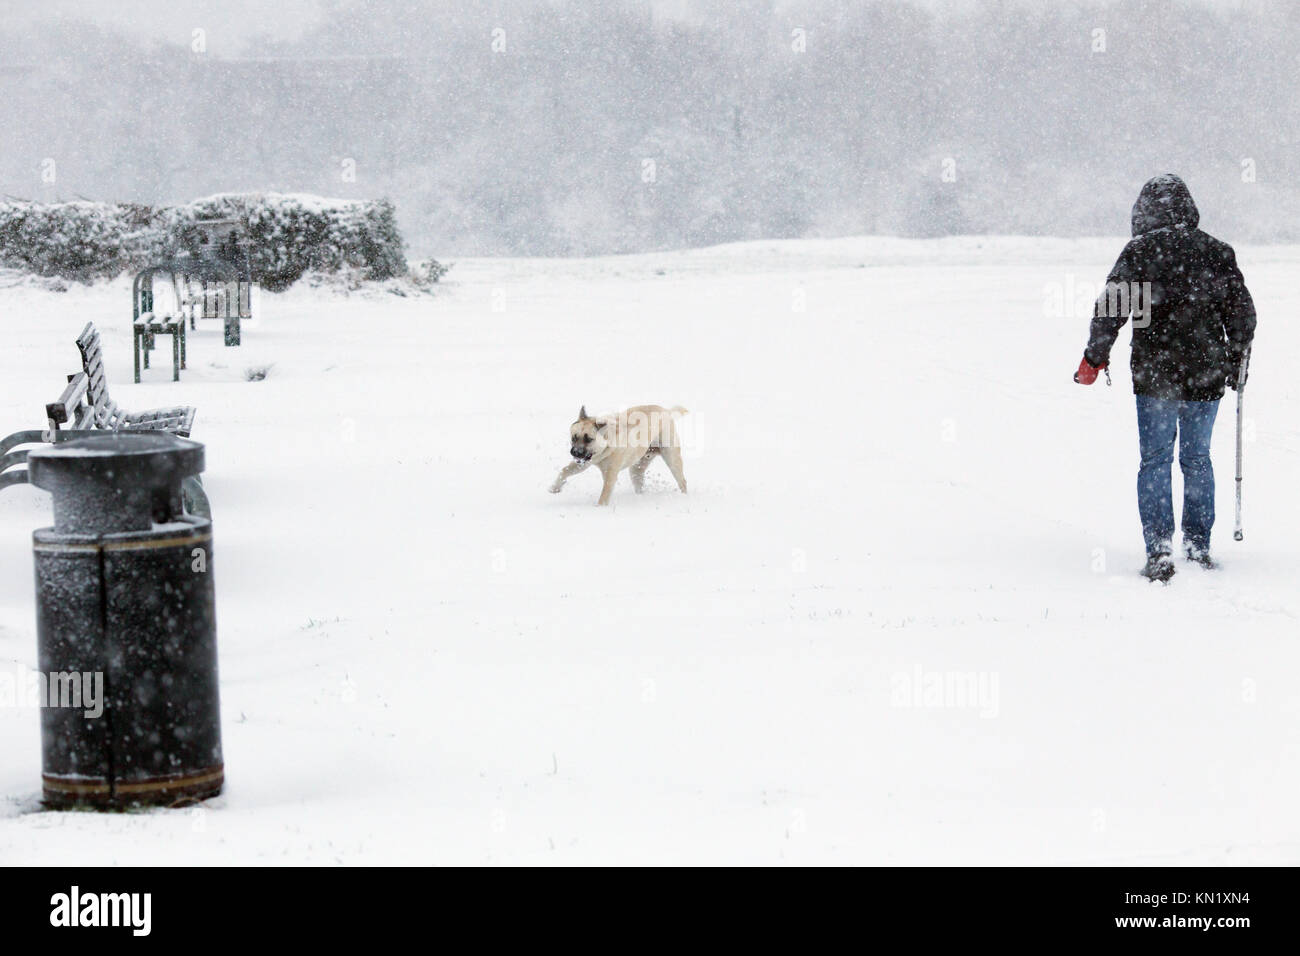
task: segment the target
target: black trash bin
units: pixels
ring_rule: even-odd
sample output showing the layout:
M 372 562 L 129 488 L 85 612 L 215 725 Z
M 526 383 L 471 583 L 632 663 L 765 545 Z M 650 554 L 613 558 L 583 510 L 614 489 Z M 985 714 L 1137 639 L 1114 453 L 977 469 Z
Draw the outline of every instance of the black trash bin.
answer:
M 135 432 L 88 437 L 33 451 L 27 458 L 31 484 L 53 493 L 55 526 L 34 532 L 39 667 L 42 675 L 102 675 L 104 705 L 98 718 L 81 708 L 46 706 L 41 711 L 44 799 L 47 805 L 117 808 L 141 805 L 179 805 L 219 794 L 224 780 L 220 737 L 211 521 L 184 513 L 181 485 L 204 468 L 204 446 L 163 433 Z

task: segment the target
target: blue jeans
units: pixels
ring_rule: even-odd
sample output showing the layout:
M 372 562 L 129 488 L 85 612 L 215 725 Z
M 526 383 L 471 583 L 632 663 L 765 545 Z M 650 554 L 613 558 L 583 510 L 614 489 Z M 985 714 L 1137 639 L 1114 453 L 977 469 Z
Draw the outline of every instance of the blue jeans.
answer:
M 1184 480 L 1184 501 L 1182 523 L 1184 547 L 1207 550 L 1215 517 L 1215 486 L 1210 454 L 1211 438 L 1219 401 L 1177 401 L 1138 395 L 1136 399 L 1141 460 L 1137 486 L 1139 510 L 1148 555 L 1170 551 L 1174 528 L 1171 479 L 1174 443 L 1177 434 L 1179 447 L 1179 461 Z

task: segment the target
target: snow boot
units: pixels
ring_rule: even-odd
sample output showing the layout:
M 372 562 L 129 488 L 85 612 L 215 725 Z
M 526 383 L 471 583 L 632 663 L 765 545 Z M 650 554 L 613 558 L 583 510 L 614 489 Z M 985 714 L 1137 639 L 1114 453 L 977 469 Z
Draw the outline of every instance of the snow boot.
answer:
M 1190 562 L 1198 565 L 1207 570 L 1216 570 L 1220 567 L 1217 561 L 1212 558 L 1207 548 L 1202 548 L 1190 545 L 1187 545 L 1184 550 L 1186 559 Z
M 1168 552 L 1161 552 L 1150 555 L 1141 573 L 1149 580 L 1153 582 L 1158 581 L 1166 584 L 1175 573 L 1175 567 Z

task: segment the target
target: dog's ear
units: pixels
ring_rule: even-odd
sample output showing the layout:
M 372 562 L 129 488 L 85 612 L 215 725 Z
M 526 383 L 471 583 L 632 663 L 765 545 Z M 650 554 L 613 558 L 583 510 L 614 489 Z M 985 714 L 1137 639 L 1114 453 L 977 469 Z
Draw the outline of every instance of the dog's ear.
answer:
M 579 421 L 584 420 L 588 417 L 585 409 L 585 405 L 582 405 L 579 414 L 578 419 Z
M 604 420 L 597 420 L 593 423 L 597 431 L 603 430 L 607 426 L 608 422 Z

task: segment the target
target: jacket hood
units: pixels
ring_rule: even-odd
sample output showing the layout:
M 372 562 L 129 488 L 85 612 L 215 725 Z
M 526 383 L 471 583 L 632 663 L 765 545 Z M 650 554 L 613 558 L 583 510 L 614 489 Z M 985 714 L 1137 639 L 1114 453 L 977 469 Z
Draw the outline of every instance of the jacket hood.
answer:
M 1199 222 L 1199 212 L 1184 181 L 1176 174 L 1166 173 L 1149 180 L 1143 187 L 1132 209 L 1131 220 L 1132 237 L 1136 237 L 1154 230 L 1183 224 L 1194 230 Z

